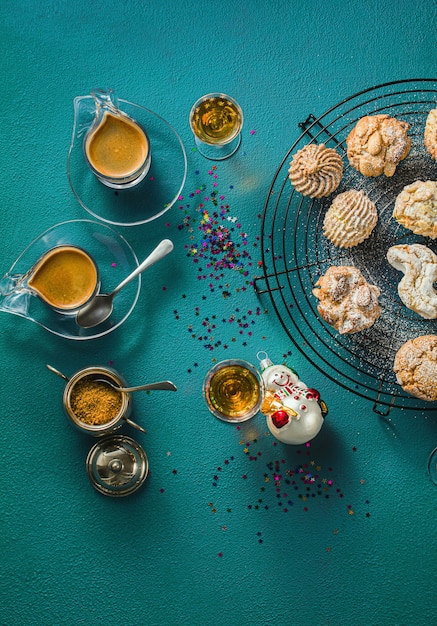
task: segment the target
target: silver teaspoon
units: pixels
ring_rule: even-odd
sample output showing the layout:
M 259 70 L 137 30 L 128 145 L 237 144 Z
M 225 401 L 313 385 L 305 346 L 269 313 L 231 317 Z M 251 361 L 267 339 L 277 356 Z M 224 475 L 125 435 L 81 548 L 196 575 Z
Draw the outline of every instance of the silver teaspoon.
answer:
M 131 392 L 146 390 L 158 390 L 177 391 L 177 387 L 170 381 L 163 381 L 136 386 L 130 387 L 120 387 L 114 384 L 106 379 L 93 379 L 97 382 L 101 382 L 106 384 L 118 391 L 130 393 Z
M 79 326 L 86 328 L 90 328 L 100 324 L 106 320 L 111 315 L 113 308 L 113 298 L 119 291 L 141 273 L 155 263 L 170 253 L 174 247 L 173 243 L 167 239 L 163 239 L 158 245 L 142 263 L 130 274 L 109 294 L 98 294 L 91 299 L 91 301 L 80 309 L 76 316 L 76 320 Z

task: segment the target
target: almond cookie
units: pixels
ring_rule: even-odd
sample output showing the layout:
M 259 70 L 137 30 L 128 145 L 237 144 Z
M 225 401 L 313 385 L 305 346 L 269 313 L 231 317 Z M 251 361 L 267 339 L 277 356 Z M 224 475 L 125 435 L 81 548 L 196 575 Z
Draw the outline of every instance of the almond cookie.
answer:
M 401 121 L 386 114 L 371 116 L 365 116 L 359 120 L 346 139 L 348 159 L 351 165 L 366 177 L 375 177 L 383 174 L 388 177 L 393 176 L 397 166 L 407 155 L 411 147 L 411 140 L 407 133 L 411 126 L 407 122 Z
M 430 334 L 414 338 L 403 344 L 396 354 L 394 362 L 394 370 L 398 383 L 405 391 L 413 396 L 427 401 L 432 402 L 437 400 L 437 335 Z
M 437 108 L 430 111 L 427 117 L 424 134 L 424 140 L 425 146 L 428 151 L 433 159 L 437 160 Z
M 317 309 L 322 318 L 342 334 L 355 333 L 371 327 L 381 314 L 381 309 L 378 302 L 380 291 L 378 287 L 369 284 L 365 279 L 358 268 L 351 266 L 332 266 L 327 271 L 316 283 L 312 294 L 320 301 Z
M 340 248 L 350 248 L 359 244 L 369 237 L 377 223 L 378 217 L 376 206 L 363 191 L 349 190 L 335 197 L 332 204 L 326 213 L 323 226 L 323 231 L 326 237 L 336 246 Z
M 313 198 L 319 198 L 327 196 L 337 189 L 340 183 L 343 173 L 343 162 L 340 156 L 334 149 L 328 148 L 323 144 L 309 144 L 297 152 L 290 163 L 288 172 L 290 180 L 296 190 L 303 195 Z
M 421 244 L 409 244 L 392 246 L 387 253 L 387 260 L 394 268 L 403 272 L 404 276 L 398 284 L 398 294 L 405 306 L 427 319 L 437 319 L 437 293 L 433 286 L 434 282 L 437 281 L 437 255 L 429 248 Z
M 433 239 L 437 239 L 437 182 L 428 180 L 424 182 L 419 180 L 406 186 L 396 198 L 393 216 L 399 223 L 416 234 L 422 235 Z

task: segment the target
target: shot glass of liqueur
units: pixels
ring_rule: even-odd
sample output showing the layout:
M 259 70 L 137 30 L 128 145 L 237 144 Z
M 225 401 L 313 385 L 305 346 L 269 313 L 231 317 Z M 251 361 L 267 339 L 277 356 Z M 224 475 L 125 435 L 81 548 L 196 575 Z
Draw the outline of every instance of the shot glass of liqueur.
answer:
M 211 93 L 203 96 L 195 102 L 190 112 L 189 120 L 198 151 L 206 158 L 213 160 L 223 160 L 228 158 L 236 152 L 241 142 L 241 131 L 243 124 L 243 113 L 237 102 L 231 97 L 221 93 Z
M 203 395 L 210 410 L 217 418 L 227 422 L 241 422 L 252 418 L 260 409 L 264 395 L 262 378 L 257 370 L 248 362 L 238 359 L 229 359 L 218 363 L 208 372 L 203 385 Z

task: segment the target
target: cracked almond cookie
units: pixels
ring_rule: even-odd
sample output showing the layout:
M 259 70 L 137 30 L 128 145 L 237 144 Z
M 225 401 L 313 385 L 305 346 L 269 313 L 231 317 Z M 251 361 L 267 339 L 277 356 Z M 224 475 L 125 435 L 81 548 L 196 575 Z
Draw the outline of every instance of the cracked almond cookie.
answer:
M 402 192 L 397 196 L 393 213 L 393 217 L 402 225 L 414 233 L 435 239 L 437 238 L 437 181 L 424 181 L 418 180 L 402 188 Z
M 407 132 L 410 128 L 410 124 L 385 114 L 362 117 L 351 131 L 346 139 L 347 149 L 347 155 L 351 166 L 367 177 L 376 177 L 382 174 L 388 177 L 393 176 L 397 166 L 409 153 L 412 141 Z
M 430 402 L 437 401 L 437 335 L 430 334 L 417 337 L 409 340 L 403 344 L 396 354 L 393 368 L 399 385 L 408 393 L 416 397 Z
M 381 315 L 381 308 L 378 301 L 380 290 L 377 286 L 368 283 L 358 268 L 351 266 L 331 266 L 324 275 L 319 278 L 315 285 L 312 293 L 319 301 L 317 309 L 322 318 L 330 325 L 334 327 L 341 334 L 355 333 L 370 328 Z
M 424 143 L 427 150 L 434 160 L 437 160 L 437 108 L 431 110 L 428 115 L 425 126 L 424 137 Z

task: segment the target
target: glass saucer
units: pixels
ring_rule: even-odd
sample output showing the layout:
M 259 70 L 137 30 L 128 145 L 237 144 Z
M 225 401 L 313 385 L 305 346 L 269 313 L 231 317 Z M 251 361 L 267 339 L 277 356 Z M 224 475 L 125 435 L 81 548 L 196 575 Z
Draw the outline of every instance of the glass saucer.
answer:
M 431 479 L 434 484 L 437 485 L 437 448 L 435 448 L 431 453 L 428 459 L 428 472 Z
M 102 292 L 110 292 L 129 274 L 139 265 L 137 257 L 127 241 L 109 226 L 89 220 L 73 220 L 57 224 L 41 234 L 28 245 L 0 281 L 0 310 L 29 319 L 54 334 L 71 340 L 85 340 L 100 337 L 109 333 L 116 329 L 129 317 L 135 306 L 139 296 L 141 285 L 141 275 L 136 278 L 117 294 L 112 314 L 105 322 L 93 328 L 86 329 L 79 326 L 76 321 L 75 316 L 56 312 L 25 287 L 20 287 L 20 280 L 35 264 L 37 260 L 49 250 L 59 245 L 76 245 L 88 252 L 97 264 L 99 270 Z
M 159 217 L 171 208 L 181 193 L 185 182 L 187 170 L 187 159 L 185 149 L 179 136 L 172 126 L 161 117 L 146 108 L 122 99 L 118 100 L 118 108 L 136 121 L 146 130 L 150 140 L 152 159 L 150 170 L 144 180 L 136 186 L 129 189 L 116 190 L 106 186 L 99 182 L 86 163 L 83 152 L 83 140 L 95 117 L 95 102 L 92 95 L 78 97 L 74 98 L 74 120 L 72 137 L 67 160 L 67 173 L 71 188 L 81 206 L 94 217 L 109 224 L 120 226 L 132 226 L 144 224 Z

